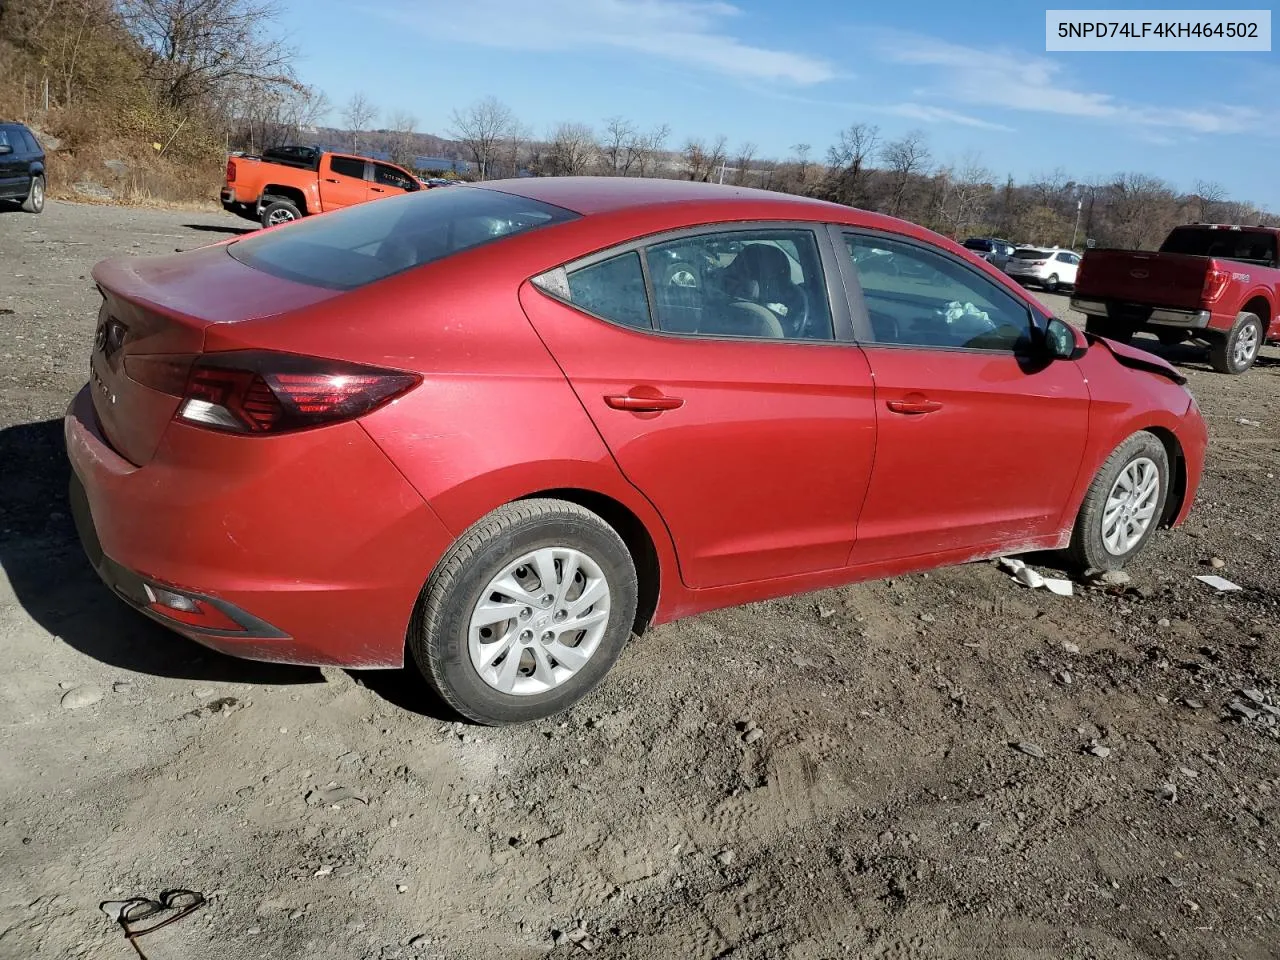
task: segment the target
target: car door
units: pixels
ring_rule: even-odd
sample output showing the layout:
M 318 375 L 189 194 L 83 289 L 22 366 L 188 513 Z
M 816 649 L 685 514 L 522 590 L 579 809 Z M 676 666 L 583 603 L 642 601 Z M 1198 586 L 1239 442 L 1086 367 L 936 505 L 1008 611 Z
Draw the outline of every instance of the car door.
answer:
M 938 247 L 875 232 L 843 231 L 844 266 L 855 305 L 853 314 L 876 385 L 877 445 L 875 466 L 850 559 L 856 564 L 956 550 L 978 553 L 1007 549 L 1056 533 L 1080 467 L 1087 436 L 1089 412 L 1088 386 L 1074 361 L 1035 359 L 1030 351 L 1034 316 L 1027 303 L 993 279 Z
M 685 584 L 700 588 L 780 578 L 844 566 L 855 536 L 857 515 L 872 471 L 875 427 L 872 381 L 865 357 L 851 339 L 846 302 L 832 310 L 831 293 L 842 296 L 830 238 L 808 226 L 744 226 L 690 232 L 589 257 L 527 283 L 520 294 L 526 313 L 560 365 L 625 476 L 657 507 L 672 534 Z M 536 410 L 516 414 L 535 419 Z
M 322 205 L 325 211 L 336 209 L 364 202 L 369 198 L 369 183 L 365 178 L 366 161 L 362 158 L 326 154 L 321 158 L 320 181 L 319 186 Z
M 0 150 L 7 145 L 8 151 L 0 152 L 0 197 L 25 197 L 28 189 L 28 180 L 26 173 L 28 163 L 23 141 L 17 128 L 11 125 L 0 125 Z
M 1079 258 L 1076 254 L 1068 252 L 1061 252 L 1056 255 L 1055 269 L 1058 269 L 1060 283 L 1067 285 L 1074 286 L 1078 270 Z
M 402 170 L 397 167 L 387 164 L 375 162 L 371 162 L 372 174 L 372 179 L 369 185 L 369 199 L 378 199 L 383 197 L 401 195 L 405 193 L 414 191 L 419 185 L 415 180 Z

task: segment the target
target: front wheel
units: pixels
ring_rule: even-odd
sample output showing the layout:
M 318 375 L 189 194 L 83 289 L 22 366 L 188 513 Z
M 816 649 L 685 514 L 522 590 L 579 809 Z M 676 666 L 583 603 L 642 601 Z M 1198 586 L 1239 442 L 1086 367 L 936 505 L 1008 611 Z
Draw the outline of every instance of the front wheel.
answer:
M 1228 334 L 1215 336 L 1210 343 L 1210 364 L 1217 372 L 1232 374 L 1242 374 L 1253 366 L 1262 344 L 1263 333 L 1260 319 L 1254 313 L 1240 312 Z
M 1162 518 L 1169 487 L 1169 457 L 1161 441 L 1150 432 L 1140 431 L 1127 438 L 1104 463 L 1091 484 L 1079 511 L 1067 554 L 1073 565 L 1083 570 L 1109 571 L 1119 569 L 1143 548 Z
M 590 510 L 562 500 L 532 499 L 505 505 L 470 527 L 443 558 L 426 584 L 408 640 L 414 663 L 443 700 L 462 715 L 478 723 L 500 725 L 539 719 L 564 711 L 592 690 L 612 667 L 630 636 L 638 601 L 637 573 L 628 549 L 615 530 Z
M 22 204 L 22 209 L 28 213 L 38 214 L 43 211 L 45 203 L 45 181 L 43 176 L 37 175 L 32 180 L 28 195 Z
M 1046 278 L 1043 282 L 1044 290 L 1051 293 L 1056 291 L 1059 286 L 1059 276 L 1055 273 Z

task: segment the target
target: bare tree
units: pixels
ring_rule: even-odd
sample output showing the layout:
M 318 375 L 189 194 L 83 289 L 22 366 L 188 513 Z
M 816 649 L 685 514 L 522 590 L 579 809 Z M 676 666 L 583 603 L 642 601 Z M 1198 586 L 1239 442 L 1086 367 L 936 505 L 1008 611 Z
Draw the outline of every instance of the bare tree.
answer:
M 625 175 L 633 159 L 637 136 L 637 131 L 633 124 L 618 115 L 607 119 L 600 145 L 600 149 L 608 171 L 613 175 Z
M 645 135 L 636 138 L 634 151 L 635 155 L 634 164 L 636 175 L 643 177 L 655 174 L 661 157 L 665 151 L 666 142 L 670 134 L 670 130 L 668 124 L 661 124 Z
M 510 108 L 493 97 L 488 97 L 473 104 L 464 110 L 454 110 L 451 117 L 450 135 L 463 143 L 475 163 L 480 179 L 486 179 L 504 141 L 509 138 L 516 122 Z
M 827 199 L 852 206 L 865 205 L 866 182 L 869 171 L 868 166 L 879 144 L 879 128 L 865 123 L 855 123 L 840 131 L 836 143 L 828 149 L 828 163 L 831 169 L 823 192 Z
M 392 137 L 390 154 L 393 161 L 405 167 L 413 167 L 416 152 L 415 147 L 415 132 L 418 122 L 417 117 L 408 111 L 400 110 L 393 113 L 390 120 L 390 126 Z
M 156 84 L 164 102 L 183 111 L 200 99 L 207 100 L 231 84 L 248 82 L 299 87 L 291 65 L 295 53 L 272 30 L 281 10 L 273 0 L 120 0 L 119 8 L 125 25 L 145 51 L 144 68 L 149 79 Z
M 706 159 L 707 167 L 707 180 L 721 182 L 727 165 L 727 137 L 721 133 L 713 142 L 708 151 Z
M 911 131 L 899 139 L 886 143 L 881 152 L 881 158 L 887 164 L 891 180 L 891 196 L 890 211 L 891 215 L 897 216 L 902 212 L 907 192 L 913 177 L 921 176 L 927 171 L 930 155 L 923 132 Z
M 379 111 L 363 92 L 356 92 L 350 99 L 342 111 L 342 117 L 352 135 L 352 151 L 359 151 L 359 134 L 368 128 L 377 118 Z
M 1166 235 L 1176 217 L 1175 194 L 1163 180 L 1145 174 L 1124 173 L 1117 176 L 1111 185 L 1108 212 L 1115 238 L 1123 246 L 1134 249 L 1152 246 Z
M 757 149 L 755 143 L 748 141 L 743 143 L 738 147 L 734 161 L 734 172 L 733 183 L 737 185 L 745 185 L 749 176 L 751 165 Z
M 549 175 L 566 176 L 584 175 L 595 158 L 596 148 L 594 133 L 590 127 L 581 123 L 561 123 L 556 128 L 549 140 L 547 155 L 544 161 L 545 170 Z
M 992 173 L 982 163 L 977 154 L 966 154 L 956 169 L 948 168 L 940 172 L 940 178 L 945 179 L 945 188 L 939 210 L 939 220 L 946 225 L 949 233 L 958 239 L 978 218 L 993 194 Z
M 809 158 L 812 147 L 807 143 L 798 143 L 791 147 L 797 172 L 799 185 L 802 189 L 808 180 Z
M 686 177 L 691 181 L 705 181 L 708 175 L 707 154 L 705 143 L 700 139 L 691 139 L 687 140 L 682 150 L 682 156 L 685 168 Z
M 1198 222 L 1212 222 L 1219 207 L 1229 198 L 1226 189 L 1220 184 L 1214 181 L 1196 180 L 1193 189 L 1193 202 L 1196 210 L 1195 217 Z

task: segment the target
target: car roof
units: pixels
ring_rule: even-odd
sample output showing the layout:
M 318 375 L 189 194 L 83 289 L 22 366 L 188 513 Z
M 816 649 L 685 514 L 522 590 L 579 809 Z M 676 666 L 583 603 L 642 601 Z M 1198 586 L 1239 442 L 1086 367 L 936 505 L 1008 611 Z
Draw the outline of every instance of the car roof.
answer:
M 798 219 L 826 218 L 846 220 L 851 208 L 825 201 L 753 188 L 669 179 L 628 177 L 541 177 L 486 182 L 478 185 L 554 205 L 585 215 L 609 213 L 635 208 L 670 204 L 693 203 L 702 204 L 722 202 L 728 205 L 743 201 L 762 202 L 794 208 Z M 832 216 L 832 211 L 840 211 L 840 217 Z

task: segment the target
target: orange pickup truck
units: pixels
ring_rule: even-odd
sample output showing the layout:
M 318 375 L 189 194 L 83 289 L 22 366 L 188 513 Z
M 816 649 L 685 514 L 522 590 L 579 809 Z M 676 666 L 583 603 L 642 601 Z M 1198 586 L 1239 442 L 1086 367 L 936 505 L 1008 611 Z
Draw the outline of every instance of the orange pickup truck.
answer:
M 288 146 L 266 150 L 261 156 L 235 154 L 228 158 L 221 201 L 225 210 L 270 227 L 303 217 L 389 196 L 394 196 L 423 189 L 422 183 L 410 173 L 396 165 L 363 157 L 326 152 L 317 148 Z

